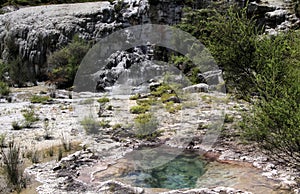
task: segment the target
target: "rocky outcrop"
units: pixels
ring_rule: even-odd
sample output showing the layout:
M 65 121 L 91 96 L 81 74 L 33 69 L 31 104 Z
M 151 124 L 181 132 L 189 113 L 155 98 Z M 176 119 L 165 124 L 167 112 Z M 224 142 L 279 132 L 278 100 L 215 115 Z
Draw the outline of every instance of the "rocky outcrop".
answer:
M 253 1 L 255 2 L 250 2 L 248 6 L 248 12 L 250 15 L 254 15 L 257 20 L 259 26 L 264 26 L 267 34 L 275 34 L 279 31 L 285 31 L 289 29 L 292 29 L 299 28 L 299 19 L 296 15 L 294 7 L 295 5 L 296 4 L 290 1 L 267 1 L 263 2 Z
M 119 29 L 135 25 L 147 23 L 174 24 L 180 22 L 183 5 L 184 4 L 169 0 L 159 1 L 149 4 L 147 0 L 124 0 L 122 1 L 116 1 L 112 3 L 106 2 L 97 2 L 70 4 L 50 5 L 20 8 L 19 10 L 10 9 L 6 10 L 10 12 L 0 16 L 0 48 L 1 58 L 5 61 L 11 61 L 19 58 L 23 64 L 27 67 L 33 76 L 40 74 L 40 71 L 47 67 L 47 58 L 51 53 L 67 44 L 76 33 L 81 38 L 88 40 L 92 40 L 96 42 L 101 38 Z
M 143 19 L 145 15 L 144 10 L 147 10 L 147 2 L 142 0 L 139 1 L 128 1 L 116 2 L 112 4 L 108 2 L 99 2 L 55 5 L 51 5 L 23 8 L 0 16 L 0 47 L 1 57 L 5 60 L 11 60 L 20 57 L 23 63 L 30 67 L 34 74 L 38 74 L 41 68 L 46 66 L 47 56 L 59 48 L 67 44 L 76 33 L 81 38 L 88 40 L 92 40 L 96 41 L 105 36 L 121 28 L 140 23 L 147 20 Z

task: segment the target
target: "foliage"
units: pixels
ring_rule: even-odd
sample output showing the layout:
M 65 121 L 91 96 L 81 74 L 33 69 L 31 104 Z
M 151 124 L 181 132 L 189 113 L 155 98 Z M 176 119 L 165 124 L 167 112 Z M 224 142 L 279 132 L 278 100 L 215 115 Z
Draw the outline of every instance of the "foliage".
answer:
M 115 123 L 112 127 L 113 130 L 116 130 L 122 128 L 122 124 L 118 123 L 116 125 Z
M 179 104 L 175 105 L 174 102 L 170 101 L 171 102 L 166 102 L 165 106 L 166 110 L 170 113 L 175 113 L 182 109 L 182 105 Z
M 151 90 L 151 95 L 155 96 L 156 97 L 160 97 L 164 94 L 167 93 L 172 94 L 170 93 L 174 93 L 174 92 L 170 86 L 166 84 L 162 84 L 162 85 L 156 88 L 152 91 Z
M 138 100 L 140 98 L 140 94 L 138 92 L 137 94 L 130 96 L 130 98 L 128 99 L 133 100 Z
M 154 115 L 149 113 L 145 113 L 143 114 L 139 114 L 134 120 L 135 134 L 137 138 L 142 139 L 146 139 L 150 140 L 155 138 L 161 134 L 156 130 L 158 126 L 158 122 Z
M 12 124 L 12 129 L 15 130 L 19 130 L 23 128 L 17 121 L 13 121 Z
M 101 104 L 105 104 L 109 102 L 110 101 L 109 98 L 105 97 L 103 97 L 97 100 L 97 102 Z
M 5 81 L 4 77 L 5 73 L 9 71 L 9 69 L 8 65 L 2 62 L 0 62 L 0 81 Z
M 35 112 L 34 108 L 32 108 L 23 110 L 24 111 L 23 116 L 25 120 L 24 127 L 30 128 L 34 122 L 35 123 L 37 121 L 39 121 L 39 119 Z
M 44 96 L 34 95 L 30 98 L 30 102 L 33 103 L 40 103 L 44 104 L 45 103 L 51 99 L 49 96 Z
M 8 96 L 10 92 L 10 90 L 8 84 L 7 84 L 4 82 L 0 81 L 0 95 L 4 96 Z
M 88 43 L 83 40 L 79 39 L 78 36 L 74 36 L 74 40 L 65 47 L 53 53 L 49 56 L 48 63 L 51 68 L 51 71 L 48 76 L 50 81 L 56 84 L 58 88 L 67 88 L 72 86 L 75 78 L 75 76 L 82 59 L 88 51 L 90 47 Z
M 8 148 L 7 152 L 5 151 L 3 147 L 1 147 L 1 153 L 4 165 L 4 167 L 7 177 L 8 181 L 13 187 L 19 191 L 26 186 L 26 183 L 24 178 L 23 177 L 22 164 L 21 166 L 20 160 L 21 162 L 20 153 L 20 147 L 16 145 L 14 141 L 12 141 L 8 143 Z
M 226 87 L 232 91 L 238 91 L 239 96 L 249 100 L 249 96 L 255 91 L 255 73 L 257 72 L 255 60 L 258 35 L 262 33 L 261 29 L 257 28 L 255 19 L 248 18 L 246 9 L 237 9 L 233 6 L 223 12 L 213 9 L 194 10 L 196 11 L 189 10 L 179 27 L 183 30 L 188 32 L 197 38 L 208 48 L 221 69 L 224 70 L 224 76 L 226 83 Z M 199 70 L 195 69 L 192 69 L 192 81 L 195 82 L 195 76 Z
M 138 106 L 132 106 L 130 109 L 130 113 L 135 114 L 139 114 L 147 112 L 150 108 L 150 107 L 146 105 L 147 106 L 136 105 Z
M 90 115 L 91 116 L 85 116 L 81 122 L 80 122 L 83 127 L 85 130 L 87 134 L 98 134 L 99 132 L 100 125 L 98 121 Z
M 106 120 L 102 120 L 99 122 L 99 126 L 103 128 L 109 128 L 110 126 L 110 121 Z
M 16 57 L 12 59 L 8 62 L 9 70 L 9 74 L 10 78 L 14 84 L 20 87 L 24 86 L 25 82 L 30 81 L 32 81 L 33 82 L 35 78 L 34 76 L 30 75 L 30 71 L 28 65 L 21 60 L 20 56 L 16 56 Z
M 256 141 L 263 148 L 269 152 L 271 157 L 294 165 L 300 168 L 300 108 L 300 50 L 299 46 L 300 42 L 300 34 L 297 32 L 284 35 L 279 35 L 275 37 L 262 39 L 258 46 L 257 51 L 260 57 L 256 59 L 258 68 L 260 67 L 259 73 L 255 75 L 259 93 L 259 98 L 255 101 L 250 114 L 244 116 L 241 124 L 242 134 L 246 139 Z

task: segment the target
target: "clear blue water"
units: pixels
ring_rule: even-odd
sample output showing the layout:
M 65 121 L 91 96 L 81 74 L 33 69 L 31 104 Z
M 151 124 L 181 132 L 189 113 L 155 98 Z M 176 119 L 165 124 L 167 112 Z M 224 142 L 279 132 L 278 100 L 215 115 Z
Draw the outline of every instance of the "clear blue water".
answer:
M 196 184 L 198 178 L 204 174 L 206 170 L 205 167 L 207 162 L 201 159 L 198 155 L 190 153 L 184 153 L 179 155 L 172 160 L 165 164 L 151 169 L 141 170 L 136 170 L 130 171 L 120 177 L 121 178 L 131 182 L 134 185 L 139 187 L 156 188 L 178 189 L 185 188 L 194 188 Z

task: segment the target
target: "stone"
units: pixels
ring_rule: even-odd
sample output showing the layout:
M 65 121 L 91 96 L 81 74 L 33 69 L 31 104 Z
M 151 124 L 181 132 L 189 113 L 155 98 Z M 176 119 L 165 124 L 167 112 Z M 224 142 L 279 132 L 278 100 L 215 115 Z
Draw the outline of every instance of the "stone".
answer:
M 203 92 L 208 92 L 208 90 L 209 86 L 207 84 L 201 83 L 199 84 L 198 84 L 190 86 L 183 88 L 183 91 L 188 92 L 194 93 Z
M 169 98 L 163 101 L 164 103 L 169 102 L 180 103 L 181 101 L 179 97 L 175 96 L 170 96 Z

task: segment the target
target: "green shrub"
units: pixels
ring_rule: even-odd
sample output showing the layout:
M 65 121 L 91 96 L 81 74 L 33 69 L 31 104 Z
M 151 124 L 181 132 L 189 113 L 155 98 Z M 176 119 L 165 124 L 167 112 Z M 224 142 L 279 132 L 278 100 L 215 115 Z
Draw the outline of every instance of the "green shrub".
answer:
M 48 59 L 48 63 L 51 68 L 51 71 L 48 76 L 50 81 L 56 84 L 58 88 L 68 88 L 72 86 L 75 78 L 76 73 L 81 62 L 81 61 L 89 50 L 90 46 L 88 43 L 78 38 L 78 36 L 74 36 L 74 37 L 71 43 L 70 43 L 65 47 L 60 50 L 54 52 Z
M 102 120 L 99 122 L 99 126 L 103 128 L 109 128 L 110 126 L 109 122 L 110 124 L 110 121 L 106 120 Z
M 44 104 L 45 103 L 51 99 L 49 96 L 44 96 L 34 95 L 30 98 L 30 102 L 33 103 L 40 103 Z
M 25 120 L 24 127 L 30 128 L 32 125 L 34 123 L 38 121 L 39 121 L 39 119 L 35 112 L 33 108 L 29 109 L 25 109 L 23 115 L 23 116 Z
M 122 128 L 122 125 L 118 123 L 116 125 L 115 123 L 112 127 L 113 130 L 116 130 Z
M 101 104 L 105 104 L 109 102 L 110 100 L 110 99 L 106 97 L 103 97 L 97 100 L 97 102 Z
M 23 177 L 23 171 L 21 163 L 20 152 L 20 147 L 16 145 L 14 141 L 8 143 L 8 148 L 7 152 L 5 151 L 3 147 L 1 147 L 2 160 L 3 160 L 5 172 L 8 180 L 11 185 L 19 192 L 20 190 L 26 186 L 26 183 L 24 178 Z
M 223 76 L 226 82 L 226 86 L 231 92 L 236 91 L 239 97 L 249 100 L 251 94 L 256 91 L 255 73 L 257 73 L 256 54 L 256 48 L 258 39 L 258 35 L 262 34 L 262 30 L 257 25 L 256 21 L 252 18 L 249 19 L 246 9 L 240 9 L 232 6 L 226 9 L 220 10 L 213 9 L 191 10 L 186 14 L 181 24 L 178 25 L 179 28 L 191 34 L 199 39 L 209 50 L 219 66 L 224 72 Z M 200 70 L 190 68 L 193 72 L 189 74 L 195 74 Z M 206 63 L 204 62 L 203 67 L 202 72 L 205 67 Z
M 134 119 L 135 135 L 137 138 L 144 139 L 153 139 L 160 135 L 159 134 L 157 130 L 158 125 L 158 121 L 157 120 L 153 115 L 154 114 L 147 113 L 143 113 L 145 114 L 140 114 Z
M 234 117 L 232 115 L 226 114 L 225 113 L 224 123 L 232 123 L 234 121 Z
M 151 94 L 156 97 L 160 97 L 164 94 L 167 93 L 169 94 L 174 93 L 172 89 L 169 85 L 165 84 L 162 84 L 162 85 L 158 87 L 153 91 L 151 91 Z
M 140 94 L 138 92 L 137 94 L 130 96 L 130 98 L 128 99 L 132 100 L 136 100 L 140 98 Z
M 12 129 L 14 130 L 18 130 L 22 129 L 22 127 L 17 121 L 13 121 L 12 124 Z
M 130 109 L 130 113 L 135 114 L 139 114 L 144 113 L 148 111 L 149 111 L 150 107 L 148 106 L 142 106 L 138 105 L 136 106 L 132 106 Z
M 87 134 L 98 134 L 99 132 L 100 125 L 98 121 L 96 121 L 96 119 L 91 116 L 85 116 L 81 122 L 80 122 L 83 127 L 85 130 Z
M 171 102 L 166 102 L 165 106 L 166 110 L 170 113 L 174 113 L 173 114 L 177 112 L 182 109 L 182 105 L 178 104 L 173 103 L 175 102 L 169 101 Z
M 300 168 L 300 119 L 300 65 L 300 33 L 296 32 L 260 40 L 257 51 L 260 54 L 256 61 L 258 67 L 260 67 L 259 73 L 255 76 L 258 87 L 259 94 L 259 98 L 255 100 L 252 108 L 250 114 L 244 114 L 241 126 L 243 136 L 248 140 L 255 141 L 268 152 L 270 157 L 278 160 L 283 161 Z
M 7 84 L 4 82 L 0 81 L 0 94 L 3 96 L 8 96 L 10 92 L 10 90 L 8 84 Z

